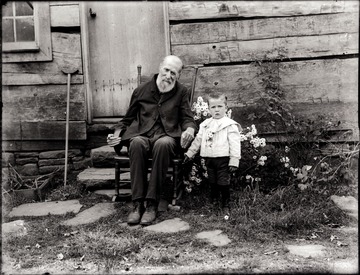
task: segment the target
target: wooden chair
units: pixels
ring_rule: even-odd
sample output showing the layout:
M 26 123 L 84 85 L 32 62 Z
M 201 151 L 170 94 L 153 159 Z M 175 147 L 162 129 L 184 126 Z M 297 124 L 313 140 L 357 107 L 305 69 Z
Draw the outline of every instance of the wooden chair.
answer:
M 177 200 L 182 196 L 183 190 L 183 184 L 181 178 L 181 173 L 182 159 L 180 155 L 179 155 L 171 159 L 169 168 L 167 172 L 172 174 L 172 205 L 176 205 Z M 114 156 L 115 164 L 115 189 L 116 193 L 113 198 L 113 202 L 121 199 L 120 191 L 120 187 L 127 186 L 129 185 L 129 181 L 122 181 L 120 177 L 123 171 L 128 171 L 130 167 L 130 163 L 129 158 L 127 152 L 121 152 L 120 155 Z M 138 73 L 137 82 L 138 86 L 143 82 L 141 74 L 141 67 L 139 64 L 138 69 Z M 152 159 L 149 159 L 148 165 L 149 169 L 149 173 L 151 170 L 151 165 Z M 192 101 L 193 88 L 191 91 L 191 99 Z

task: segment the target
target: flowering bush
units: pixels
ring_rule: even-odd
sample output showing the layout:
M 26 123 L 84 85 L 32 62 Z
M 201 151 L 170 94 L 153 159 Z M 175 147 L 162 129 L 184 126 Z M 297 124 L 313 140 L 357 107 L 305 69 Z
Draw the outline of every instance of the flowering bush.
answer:
M 338 163 L 329 163 L 324 160 L 327 158 L 331 159 L 330 156 L 324 158 L 319 150 L 314 149 L 313 147 L 305 148 L 303 140 L 284 143 L 268 144 L 265 138 L 258 136 L 258 132 L 256 127 L 253 123 L 250 127 L 243 127 L 241 134 L 241 158 L 239 164 L 239 168 L 232 176 L 232 183 L 235 188 L 249 186 L 256 190 L 268 192 L 280 186 L 295 184 L 301 191 L 314 185 L 314 183 L 323 183 L 332 181 L 336 183 L 341 179 L 348 181 L 348 178 L 353 181 L 354 176 L 351 172 L 349 159 L 348 155 L 343 157 L 348 161 L 341 161 Z M 203 160 L 198 153 L 193 160 L 184 166 L 184 175 L 183 180 L 187 192 L 191 192 L 193 188 L 206 182 L 208 176 L 204 158 Z M 194 118 L 198 125 L 210 116 L 207 103 L 199 96 L 196 103 L 195 101 L 191 109 L 194 113 Z M 313 133 L 313 129 L 308 127 L 304 130 L 301 126 L 298 135 L 305 136 L 309 133 Z M 231 110 L 229 110 L 226 115 L 231 118 Z M 358 149 L 352 152 L 358 153 Z M 208 136 L 209 142 L 212 137 Z

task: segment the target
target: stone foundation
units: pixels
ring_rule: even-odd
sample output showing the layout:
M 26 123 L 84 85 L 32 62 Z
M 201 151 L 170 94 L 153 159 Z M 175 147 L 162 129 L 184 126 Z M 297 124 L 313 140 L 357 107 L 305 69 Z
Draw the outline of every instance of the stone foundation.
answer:
M 46 174 L 51 173 L 57 170 L 64 170 L 65 162 L 65 150 L 57 150 L 55 151 L 33 152 L 17 152 L 13 153 L 3 152 L 2 155 L 2 167 L 6 168 L 9 164 L 14 167 L 19 174 L 23 176 L 34 176 Z M 70 149 L 68 152 L 68 170 L 82 170 L 92 166 L 92 160 L 89 152 L 83 152 L 78 149 Z

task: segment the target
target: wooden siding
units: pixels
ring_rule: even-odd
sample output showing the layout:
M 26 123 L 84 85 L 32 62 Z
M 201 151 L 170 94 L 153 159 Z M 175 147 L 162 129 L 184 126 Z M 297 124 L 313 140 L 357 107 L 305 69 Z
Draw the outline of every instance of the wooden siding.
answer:
M 79 6 L 78 2 L 50 2 L 51 27 L 52 61 L 44 62 L 8 63 L 2 64 L 2 99 L 3 103 L 2 132 L 3 146 L 4 150 L 13 151 L 64 149 L 66 110 L 67 75 L 62 71 L 73 67 L 77 72 L 71 76 L 70 105 L 70 115 L 69 138 L 71 142 L 70 149 L 78 141 L 86 140 L 86 111 L 85 89 L 82 62 Z
M 198 66 L 194 97 L 203 96 L 210 90 L 224 91 L 228 96 L 229 105 L 233 110 L 234 118 L 246 126 L 255 122 L 261 131 L 268 132 L 268 121 L 252 120 L 248 118 L 254 107 L 252 104 L 259 98 L 259 93 L 262 89 L 260 71 L 253 61 L 277 58 L 273 66 L 273 74 L 280 77 L 279 85 L 285 92 L 285 98 L 293 107 L 294 112 L 299 115 L 314 119 L 319 115 L 323 115 L 330 121 L 340 121 L 342 130 L 352 129 L 354 133 L 352 139 L 359 140 L 358 121 L 358 63 L 359 3 L 355 1 L 212 1 L 194 2 L 186 1 L 182 2 L 171 2 L 169 6 L 171 53 L 180 56 L 188 67 L 182 72 L 181 80 L 186 86 L 191 87 L 195 76 L 195 70 L 191 67 Z
M 232 18 L 237 17 L 271 17 L 294 16 L 317 14 L 353 12 L 358 11 L 358 1 L 352 1 L 345 0 L 341 1 L 191 1 L 171 2 L 169 8 L 169 20 L 185 20 L 208 19 Z

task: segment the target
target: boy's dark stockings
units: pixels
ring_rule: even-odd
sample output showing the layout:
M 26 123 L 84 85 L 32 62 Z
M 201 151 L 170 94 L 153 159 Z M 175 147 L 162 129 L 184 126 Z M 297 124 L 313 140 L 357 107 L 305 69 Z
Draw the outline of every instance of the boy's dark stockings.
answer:
M 221 207 L 222 209 L 227 208 L 227 210 L 229 209 L 230 199 L 230 186 L 226 185 L 226 186 L 217 185 L 215 184 L 211 186 L 210 193 L 210 203 L 213 204 L 218 204 L 216 203 L 220 202 L 220 194 L 221 196 Z

